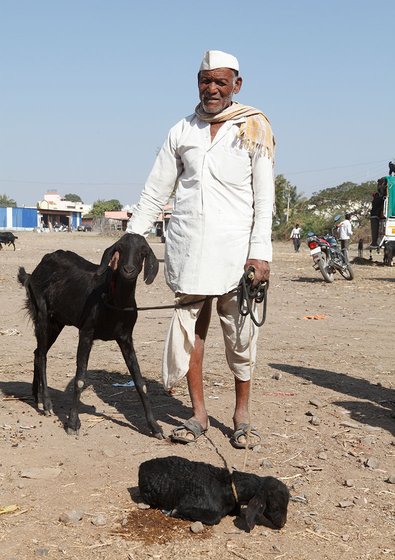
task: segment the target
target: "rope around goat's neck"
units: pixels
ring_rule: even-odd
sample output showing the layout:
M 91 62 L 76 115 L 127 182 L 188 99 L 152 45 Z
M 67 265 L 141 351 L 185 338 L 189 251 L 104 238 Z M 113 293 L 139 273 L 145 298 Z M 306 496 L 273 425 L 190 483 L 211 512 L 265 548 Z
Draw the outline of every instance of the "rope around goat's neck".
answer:
M 237 491 L 236 486 L 233 479 L 233 473 L 229 471 L 231 476 L 231 487 L 233 495 L 235 499 L 237 505 L 239 502 L 239 500 Z

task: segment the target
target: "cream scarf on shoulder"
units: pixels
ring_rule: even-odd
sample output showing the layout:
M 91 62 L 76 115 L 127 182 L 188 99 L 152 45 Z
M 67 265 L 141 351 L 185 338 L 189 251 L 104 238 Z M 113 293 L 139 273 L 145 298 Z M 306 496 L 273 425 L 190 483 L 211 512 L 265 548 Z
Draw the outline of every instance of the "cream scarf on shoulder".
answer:
M 198 118 L 209 123 L 219 123 L 238 118 L 245 117 L 245 121 L 241 123 L 238 136 L 241 146 L 248 150 L 252 156 L 266 155 L 274 160 L 275 141 L 269 120 L 261 111 L 255 108 L 241 104 L 233 101 L 232 105 L 225 109 L 220 113 L 213 115 L 205 112 L 200 104 L 196 107 L 195 112 Z

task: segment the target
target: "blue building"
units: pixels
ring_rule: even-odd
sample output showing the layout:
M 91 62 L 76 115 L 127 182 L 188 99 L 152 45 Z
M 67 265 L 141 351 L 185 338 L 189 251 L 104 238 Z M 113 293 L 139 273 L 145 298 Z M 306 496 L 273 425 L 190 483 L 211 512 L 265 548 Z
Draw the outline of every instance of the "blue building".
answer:
M 32 230 L 40 226 L 40 214 L 37 208 L 0 207 L 0 230 Z

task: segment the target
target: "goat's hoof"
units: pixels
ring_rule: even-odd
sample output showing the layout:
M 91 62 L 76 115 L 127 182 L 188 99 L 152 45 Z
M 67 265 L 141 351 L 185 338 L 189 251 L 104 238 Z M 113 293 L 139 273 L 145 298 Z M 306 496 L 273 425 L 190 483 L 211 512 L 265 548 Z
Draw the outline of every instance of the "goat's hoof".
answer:
M 157 431 L 159 432 L 154 432 L 152 433 L 153 437 L 155 437 L 157 439 L 161 440 L 165 439 L 165 435 L 164 437 L 163 431 Z
M 52 416 L 53 414 L 53 410 L 52 408 L 50 409 L 44 409 L 43 411 L 44 415 L 48 417 L 48 416 Z
M 74 429 L 70 427 L 67 427 L 66 431 L 68 435 L 73 436 L 78 436 L 79 434 L 79 429 Z

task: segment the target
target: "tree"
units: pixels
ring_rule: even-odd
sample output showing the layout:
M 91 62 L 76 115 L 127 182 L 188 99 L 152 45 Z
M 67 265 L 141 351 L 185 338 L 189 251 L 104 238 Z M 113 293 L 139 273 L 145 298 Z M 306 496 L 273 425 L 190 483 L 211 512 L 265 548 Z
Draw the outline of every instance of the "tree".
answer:
M 297 192 L 297 187 L 292 185 L 282 174 L 275 177 L 275 214 L 273 222 L 273 234 L 278 238 L 283 238 L 288 236 L 288 230 L 292 229 L 290 222 L 298 222 L 300 221 L 299 217 L 305 208 L 306 200 L 302 195 Z
M 98 199 L 100 200 L 95 201 L 90 212 L 94 216 L 103 216 L 106 211 L 119 211 L 122 209 L 122 205 L 119 200 L 115 199 L 107 200 Z
M 70 193 L 65 195 L 64 196 L 64 200 L 72 202 L 78 202 L 83 203 L 83 202 L 79 195 Z
M 275 179 L 275 221 L 277 225 L 282 224 L 289 221 L 292 216 L 298 211 L 305 201 L 302 195 L 297 192 L 297 187 L 292 185 L 283 175 L 278 175 Z
M 327 217 L 340 214 L 342 215 L 346 212 L 351 212 L 356 218 L 360 219 L 368 215 L 371 207 L 372 194 L 377 188 L 377 183 L 374 181 L 368 181 L 364 183 L 358 184 L 350 182 L 343 183 L 335 187 L 323 189 L 317 193 L 313 193 L 313 196 L 308 200 L 309 208 L 316 213 L 325 213 Z
M 1 194 L 3 195 L 0 195 L 0 207 L 16 207 L 17 205 L 16 201 L 14 199 L 10 198 L 5 194 Z

